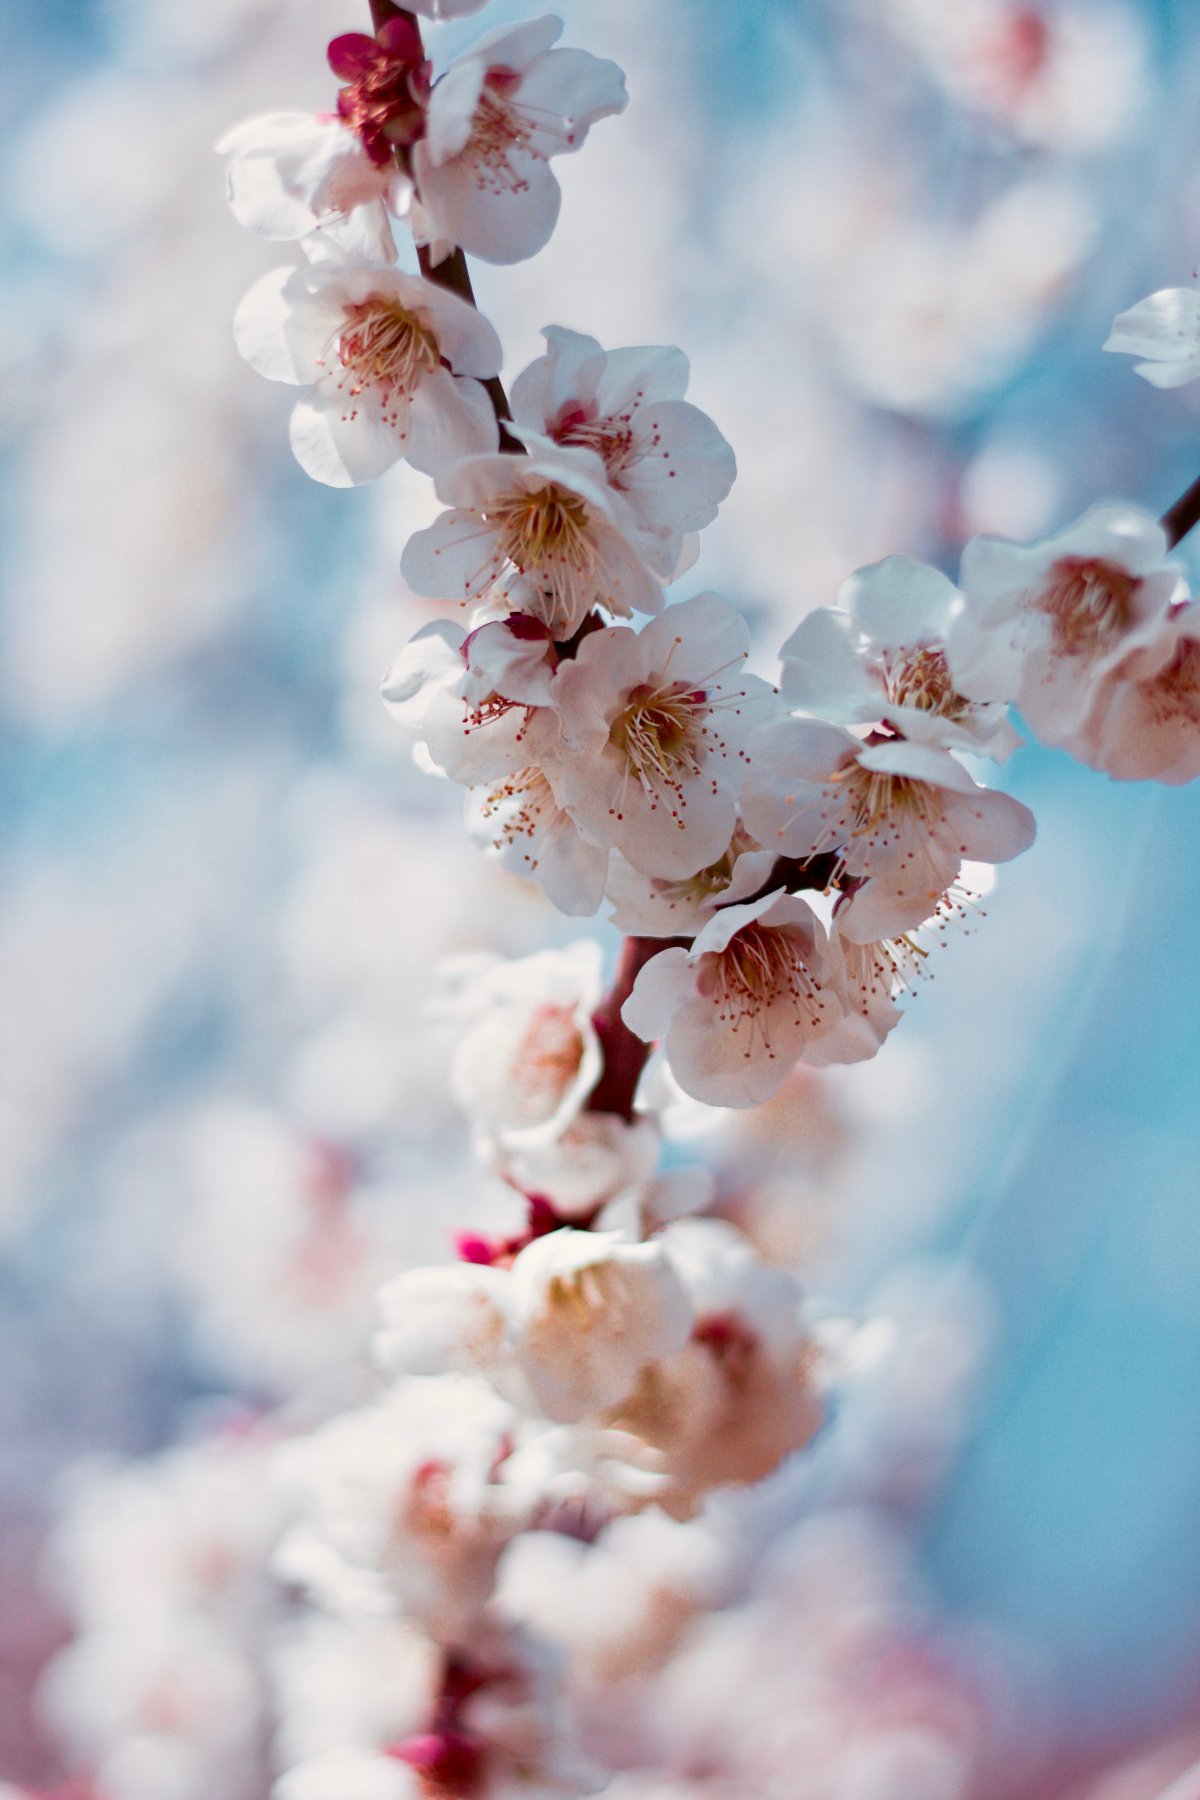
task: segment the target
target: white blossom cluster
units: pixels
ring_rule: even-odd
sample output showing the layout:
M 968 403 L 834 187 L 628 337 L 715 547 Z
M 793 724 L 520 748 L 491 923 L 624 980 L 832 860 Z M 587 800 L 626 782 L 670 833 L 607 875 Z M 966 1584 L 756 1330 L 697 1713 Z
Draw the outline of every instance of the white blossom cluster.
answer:
M 336 113 L 249 120 L 224 139 L 239 221 L 303 257 L 252 287 L 237 313 L 236 340 L 263 375 L 304 389 L 290 419 L 299 464 L 316 480 L 341 487 L 376 479 L 401 459 L 432 478 L 445 511 L 410 539 L 400 568 L 415 594 L 455 608 L 399 653 L 385 681 L 385 698 L 415 734 L 418 761 L 465 790 L 470 832 L 564 912 L 586 918 L 603 907 L 628 941 L 607 990 L 597 944 L 458 962 L 444 1007 L 457 1032 L 451 1086 L 487 1171 L 518 1199 L 520 1221 L 509 1234 L 460 1231 L 455 1262 L 409 1268 L 388 1280 L 375 1347 L 379 1390 L 354 1408 L 305 1431 L 301 1420 L 273 1457 L 266 1511 L 208 1549 L 204 1531 L 170 1559 L 218 1589 L 265 1555 L 296 1604 L 282 1623 L 273 1613 L 270 1654 L 276 1800 L 614 1800 L 865 1793 L 921 1799 L 964 1794 L 975 1720 L 969 1700 L 929 1701 L 933 1686 L 917 1654 L 864 1627 L 858 1640 L 788 1644 L 785 1594 L 761 1589 L 738 1625 L 690 1638 L 675 1668 L 662 1674 L 687 1623 L 721 1597 L 698 1515 L 716 1491 L 766 1479 L 816 1435 L 830 1358 L 796 1277 L 713 1214 L 703 1171 L 659 1168 L 659 1129 L 643 1071 L 654 1044 L 677 1091 L 715 1107 L 749 1108 L 771 1099 L 800 1063 L 820 1067 L 872 1057 L 900 1018 L 897 1000 L 919 975 L 932 934 L 967 905 L 966 865 L 1001 864 L 1029 847 L 1034 819 L 1016 799 L 979 781 L 979 761 L 1003 762 L 1019 742 L 1012 705 L 1041 740 L 1118 777 L 1175 782 L 1200 774 L 1200 633 L 1167 530 L 1130 505 L 1102 505 L 1046 543 L 967 545 L 959 578 L 891 556 L 845 581 L 833 607 L 809 610 L 783 647 L 778 688 L 750 671 L 748 624 L 710 592 L 667 602 L 733 484 L 735 458 L 719 429 L 686 398 L 688 367 L 681 351 L 655 346 L 605 350 L 596 339 L 553 325 L 544 352 L 504 393 L 501 343 L 474 304 L 463 255 L 513 264 L 548 241 L 561 198 L 550 160 L 582 146 L 592 125 L 626 103 L 616 65 L 559 44 L 553 17 L 486 35 L 472 50 L 436 69 L 419 23 L 481 12 L 485 0 L 419 0 L 410 10 L 377 1 L 374 31 L 335 38 Z M 113 1797 L 195 1792 L 185 1747 L 197 1733 L 227 1732 L 230 1769 L 216 1777 L 235 1793 L 260 1741 L 266 1702 L 238 1660 L 192 1715 L 136 1669 L 129 1680 L 143 1765 L 106 1767 L 109 1742 L 127 1743 L 104 1718 L 80 1749 Z M 716 1716 L 697 1716 L 695 1693 L 753 1686 L 744 1657 L 759 1665 L 785 1641 L 802 1702 L 787 1735 L 733 1744 Z M 647 1674 L 625 1756 L 599 1755 L 581 1726 L 581 1691 Z M 137 1645 L 158 1674 L 175 1651 L 172 1609 Z M 84 1687 L 104 1618 L 54 1684 Z M 263 1153 L 286 1195 L 300 1175 L 289 1146 Z M 561 1608 L 561 1582 L 592 1596 L 592 1629 Z M 803 1582 L 818 1591 L 826 1550 L 804 1551 Z M 239 1506 L 214 1494 L 221 1533 L 237 1526 Z M 785 1712 L 769 1687 L 745 1703 Z

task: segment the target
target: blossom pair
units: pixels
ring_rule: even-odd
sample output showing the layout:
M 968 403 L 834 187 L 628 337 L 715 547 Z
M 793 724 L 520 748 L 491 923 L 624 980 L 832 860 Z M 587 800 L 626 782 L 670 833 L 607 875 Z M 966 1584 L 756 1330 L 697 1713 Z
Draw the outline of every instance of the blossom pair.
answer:
M 512 263 L 537 254 L 553 232 L 562 196 L 549 159 L 580 148 L 596 120 L 622 111 L 627 100 L 622 73 L 613 63 L 579 50 L 556 48 L 562 21 L 547 16 L 489 34 L 432 82 L 413 23 L 395 18 L 374 37 L 350 33 L 331 44 L 331 64 L 344 82 L 336 113 L 315 116 L 291 113 L 262 114 L 227 133 L 217 148 L 230 155 L 229 192 L 234 213 L 245 227 L 273 240 L 298 240 L 318 256 L 329 243 L 351 253 L 386 260 L 394 254 L 393 222 L 403 217 L 436 265 L 457 247 L 491 262 Z M 417 8 L 432 17 L 455 17 L 478 7 Z

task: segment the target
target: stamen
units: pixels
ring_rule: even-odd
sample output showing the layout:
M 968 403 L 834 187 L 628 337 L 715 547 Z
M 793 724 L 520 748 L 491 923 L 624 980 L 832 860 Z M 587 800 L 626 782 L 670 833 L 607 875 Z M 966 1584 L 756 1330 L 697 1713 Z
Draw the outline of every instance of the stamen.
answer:
M 969 709 L 970 703 L 956 691 L 950 673 L 945 651 L 939 646 L 927 645 L 901 652 L 894 662 L 885 652 L 879 663 L 879 672 L 888 701 L 892 704 L 908 706 L 954 720 Z
M 1099 558 L 1064 557 L 1054 564 L 1044 588 L 1027 602 L 1028 609 L 1044 613 L 1050 621 L 1055 652 L 1062 656 L 1099 655 L 1133 623 L 1133 597 L 1140 583 L 1137 578 L 1115 563 Z
M 336 340 L 335 353 L 344 373 L 337 384 L 350 403 L 345 419 L 358 417 L 357 401 L 365 394 L 370 395 L 381 410 L 385 423 L 402 423 L 409 404 L 422 380 L 441 366 L 438 340 L 422 320 L 394 299 L 379 294 L 346 307 L 346 320 Z
M 703 985 L 716 1010 L 719 1021 L 735 1035 L 744 1029 L 748 1035 L 743 1057 L 752 1058 L 755 1038 L 761 1036 L 764 1053 L 772 1060 L 775 1055 L 768 1036 L 770 1011 L 782 1003 L 789 1008 L 797 1022 L 815 1027 L 826 1005 L 809 970 L 807 945 L 799 934 L 786 928 L 764 926 L 756 920 L 737 933 L 723 951 L 713 954 L 712 967 Z

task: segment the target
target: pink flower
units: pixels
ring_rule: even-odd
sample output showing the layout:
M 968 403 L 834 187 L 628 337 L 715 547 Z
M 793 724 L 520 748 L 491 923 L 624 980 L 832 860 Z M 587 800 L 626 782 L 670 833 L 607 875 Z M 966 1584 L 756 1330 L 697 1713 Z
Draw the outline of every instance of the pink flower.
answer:
M 840 1019 L 843 1009 L 823 929 L 805 900 L 777 891 L 752 902 L 727 906 L 715 913 L 688 949 L 672 945 L 651 958 L 641 970 L 621 1014 L 628 1027 L 646 1041 L 661 1039 L 673 1075 L 685 1092 L 712 1105 L 742 1107 L 754 1106 L 777 1092 L 798 1060 Z
M 963 859 L 991 862 L 1007 861 L 1029 847 L 1036 828 L 1031 812 L 1012 797 L 980 787 L 950 753 L 927 744 L 895 739 L 872 743 L 825 722 L 794 719 L 766 728 L 752 743 L 752 764 L 741 794 L 747 823 L 758 838 L 789 857 L 836 854 L 835 879 L 856 884 L 851 900 L 839 909 L 838 924 L 843 935 L 863 943 L 902 932 L 930 917 L 955 880 Z
M 967 606 L 948 631 L 947 653 L 956 688 L 973 701 L 1014 701 L 1042 742 L 1070 749 L 1094 699 L 1096 684 L 1165 620 L 1168 608 L 1184 586 L 1179 564 L 1169 560 L 1166 535 L 1158 521 L 1129 505 L 1098 505 L 1054 538 L 1027 547 L 989 536 L 973 540 L 964 551 L 960 582 Z

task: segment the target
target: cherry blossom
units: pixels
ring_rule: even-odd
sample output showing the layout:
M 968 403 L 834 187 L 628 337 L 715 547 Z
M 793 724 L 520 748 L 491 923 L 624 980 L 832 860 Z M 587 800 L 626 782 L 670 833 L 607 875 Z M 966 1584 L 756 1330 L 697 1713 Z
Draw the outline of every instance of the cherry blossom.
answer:
M 564 445 L 579 445 L 594 451 L 602 458 L 608 481 L 627 502 L 639 533 L 639 547 L 651 566 L 668 575 L 680 559 L 685 535 L 710 524 L 737 474 L 733 452 L 709 417 L 685 400 L 689 366 L 683 352 L 670 346 L 629 348 L 605 353 L 596 339 L 556 326 L 546 328 L 547 354 L 530 364 L 514 381 L 510 398 L 516 429 Z
M 272 1790 L 272 1800 L 423 1800 L 424 1785 L 408 1764 L 384 1751 L 335 1750 L 294 1767 L 283 1775 Z
M 752 766 L 741 794 L 747 821 L 760 840 L 776 844 L 781 854 L 799 858 L 836 853 L 835 878 L 851 877 L 857 886 L 849 902 L 839 910 L 839 930 L 856 941 L 866 942 L 907 930 L 929 917 L 954 882 L 963 859 L 1001 863 L 1021 853 L 1033 840 L 1035 825 L 1029 810 L 1010 796 L 980 787 L 952 755 L 931 745 L 896 739 L 867 743 L 834 724 L 795 719 L 767 727 L 754 742 Z
M 807 615 L 782 648 L 781 693 L 794 708 L 848 725 L 883 721 L 910 740 L 1005 758 L 1020 741 L 1007 719 L 1004 705 L 971 703 L 955 690 L 947 662 L 944 638 L 962 603 L 956 587 L 940 572 L 897 555 L 857 571 L 839 589 L 838 610 L 820 609 Z
M 335 1418 L 311 1437 L 286 1446 L 280 1455 L 281 1487 L 303 1500 L 303 1514 L 275 1554 L 277 1572 L 340 1609 L 387 1614 L 397 1606 L 438 1636 L 454 1638 L 488 1601 L 499 1556 L 510 1538 L 531 1520 L 541 1494 L 509 1478 L 520 1422 L 513 1409 L 484 1384 L 453 1373 L 394 1388 L 377 1405 Z
M 593 608 L 600 605 L 613 614 L 656 613 L 663 607 L 662 583 L 625 536 L 625 509 L 606 481 L 602 460 L 589 449 L 553 446 L 522 456 L 501 455 L 469 457 L 437 478 L 437 496 L 451 507 L 430 527 L 411 536 L 401 559 L 401 572 L 417 594 L 464 603 L 477 600 L 502 609 L 524 612 L 544 622 L 557 642 L 571 638 Z
M 746 673 L 748 631 L 742 615 L 715 595 L 702 595 L 670 608 L 639 633 L 618 626 L 585 637 L 574 658 L 561 664 L 555 680 L 555 705 L 573 755 L 563 763 L 557 780 L 562 803 L 592 841 L 618 849 L 633 866 L 655 877 L 682 878 L 694 875 L 727 854 L 736 821 L 736 793 L 747 763 L 746 740 L 769 713 L 776 694 L 765 682 Z
M 217 151 L 229 155 L 228 192 L 231 208 L 243 227 L 274 241 L 301 240 L 307 249 L 315 233 L 325 234 L 349 253 L 385 263 L 395 255 L 393 222 L 407 213 L 412 195 L 412 181 L 392 163 L 377 166 L 367 154 L 357 134 L 335 116 L 282 112 L 256 116 L 231 129 L 217 142 Z
M 1075 753 L 1090 765 L 1120 780 L 1154 779 L 1174 786 L 1200 777 L 1200 603 L 1193 601 L 1174 608 L 1146 642 L 1130 650 L 1097 685 L 1091 709 L 1072 744 Z
M 507 1149 L 554 1141 L 573 1122 L 598 1078 L 602 1064 L 599 1042 L 591 1016 L 601 997 L 601 956 L 598 944 L 583 940 L 560 951 L 546 951 L 512 962 L 496 959 L 468 976 L 459 988 L 454 1007 L 466 1026 L 456 1051 L 451 1074 L 453 1095 L 485 1140 Z
M 1185 385 L 1200 376 L 1200 290 L 1176 288 L 1158 291 L 1117 316 L 1103 350 L 1144 358 L 1135 365 L 1135 372 L 1158 388 L 1167 389 Z
M 623 110 L 627 100 L 623 75 L 616 65 L 579 50 L 553 49 L 562 31 L 561 20 L 549 16 L 491 33 L 451 64 L 430 94 L 425 134 L 413 148 L 413 170 L 419 196 L 411 217 L 418 241 L 428 244 L 435 264 L 457 247 L 495 263 L 513 263 L 534 255 L 548 242 L 557 218 L 562 195 L 548 159 L 580 148 L 595 121 Z
M 235 337 L 240 354 L 268 379 L 312 386 L 291 414 L 291 443 L 299 463 L 313 478 L 336 487 L 374 480 L 402 457 L 429 474 L 462 457 L 494 449 L 498 441 L 496 419 L 482 381 L 498 372 L 502 353 L 494 330 L 473 307 L 436 284 L 395 269 L 349 264 L 322 268 L 277 269 L 264 276 L 245 297 L 235 318 Z
M 551 708 L 554 649 L 544 624 L 521 613 L 489 622 L 468 633 L 452 622 L 437 620 L 422 628 L 394 661 L 383 682 L 382 695 L 396 719 L 419 730 L 429 764 L 467 787 L 489 782 L 561 756 L 564 750 L 556 714 Z
M 493 1164 L 494 1170 L 521 1193 L 541 1195 L 564 1221 L 589 1220 L 606 1204 L 627 1191 L 641 1191 L 652 1181 L 660 1150 L 659 1132 L 654 1119 L 643 1115 L 629 1122 L 611 1113 L 590 1112 L 581 1113 L 558 1138 L 548 1143 L 518 1146 L 497 1152 Z
M 556 908 L 570 917 L 587 917 L 596 913 L 604 894 L 610 858 L 610 851 L 584 837 L 572 815 L 559 804 L 552 777 L 544 764 L 526 763 L 488 785 L 474 789 L 467 807 L 467 825 L 476 841 L 492 851 L 505 867 L 536 882 Z
M 1167 607 L 1185 591 L 1180 566 L 1169 560 L 1166 533 L 1156 520 L 1130 505 L 1098 505 L 1053 538 L 1029 547 L 986 536 L 970 542 L 964 552 L 960 582 L 967 606 L 951 626 L 946 651 L 956 687 L 973 701 L 1013 701 L 1043 742 L 1070 749 L 1092 702 L 1095 684 L 1165 619 Z
M 687 1338 L 692 1316 L 686 1294 L 660 1243 L 632 1243 L 617 1232 L 582 1231 L 567 1227 L 539 1236 L 516 1254 L 509 1268 L 475 1266 L 411 1272 L 388 1285 L 381 1298 L 384 1323 L 377 1350 L 387 1366 L 401 1373 L 431 1372 L 439 1367 L 474 1368 L 487 1375 L 499 1391 L 533 1414 L 562 1423 L 580 1420 L 624 1399 L 646 1365 L 675 1352 Z
M 811 908 L 803 899 L 775 891 L 758 899 L 721 908 L 700 931 L 689 949 L 671 945 L 651 958 L 641 970 L 621 1014 L 629 1028 L 647 1041 L 662 1039 L 671 1071 L 685 1093 L 714 1105 L 746 1108 L 775 1094 L 808 1046 L 834 1025 L 843 1010 L 838 992 L 827 984 L 832 972 L 825 933 Z
M 662 1452 L 670 1475 L 658 1504 L 678 1516 L 688 1517 L 709 1490 L 729 1483 L 744 1485 L 765 1478 L 786 1456 L 808 1444 L 822 1421 L 822 1404 L 815 1379 L 817 1351 L 802 1322 L 800 1290 L 791 1275 L 763 1264 L 743 1237 L 723 1220 L 685 1220 L 667 1228 L 662 1239 L 689 1292 L 695 1316 L 689 1343 L 672 1359 L 649 1366 L 631 1399 L 620 1410 L 620 1422 Z

